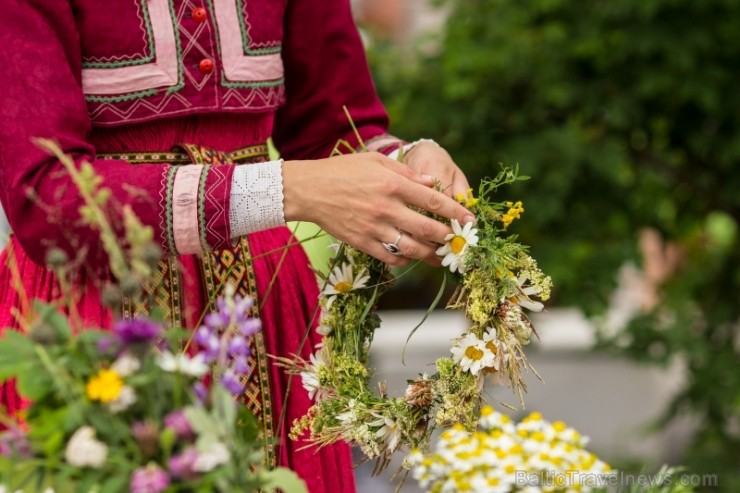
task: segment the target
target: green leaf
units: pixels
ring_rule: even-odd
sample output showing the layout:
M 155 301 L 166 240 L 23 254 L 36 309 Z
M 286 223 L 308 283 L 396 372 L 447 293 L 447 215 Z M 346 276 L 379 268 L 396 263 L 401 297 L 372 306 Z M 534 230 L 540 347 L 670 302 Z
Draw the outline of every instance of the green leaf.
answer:
M 32 342 L 26 335 L 13 330 L 7 330 L 0 341 L 0 379 L 4 379 L 12 377 L 17 377 L 21 373 L 26 370 L 32 369 L 33 364 L 37 359 Z
M 42 368 L 38 368 L 34 371 L 24 371 L 18 374 L 17 381 L 19 392 L 27 398 L 36 401 L 41 399 L 53 390 L 54 382 L 51 376 L 45 372 Z
M 234 399 L 231 393 L 220 385 L 214 385 L 213 392 L 214 414 L 217 420 L 218 427 L 227 435 L 231 435 L 236 424 L 237 408 L 238 403 Z
M 117 493 L 123 491 L 125 491 L 129 481 L 129 476 L 122 474 L 116 474 L 105 481 L 100 489 L 100 493 Z
M 265 481 L 261 489 L 267 492 L 271 492 L 277 490 L 281 490 L 285 493 L 307 493 L 308 491 L 304 482 L 297 476 L 295 472 L 285 468 L 277 468 L 263 473 L 261 476 Z

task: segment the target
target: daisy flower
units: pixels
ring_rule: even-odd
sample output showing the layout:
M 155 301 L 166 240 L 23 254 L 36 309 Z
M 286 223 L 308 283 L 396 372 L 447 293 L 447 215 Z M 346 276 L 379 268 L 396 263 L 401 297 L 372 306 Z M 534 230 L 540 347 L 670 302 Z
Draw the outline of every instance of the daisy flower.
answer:
M 486 342 L 478 338 L 472 333 L 468 333 L 460 340 L 458 345 L 454 346 L 451 350 L 453 356 L 453 360 L 461 366 L 464 371 L 470 371 L 473 375 L 477 375 L 483 368 L 493 367 L 495 363 L 495 354 L 486 346 Z
M 381 427 L 375 432 L 375 436 L 380 439 L 386 444 L 390 452 L 394 452 L 400 442 L 401 436 L 401 431 L 396 421 L 386 416 L 374 413 L 371 414 L 379 419 L 377 419 L 369 423 L 370 426 L 377 427 Z
M 324 296 L 328 296 L 326 307 L 330 306 L 336 296 L 346 294 L 353 290 L 361 288 L 365 286 L 370 277 L 363 268 L 360 272 L 355 275 L 352 264 L 346 262 L 341 266 L 336 266 L 329 276 L 328 281 L 322 293 Z
M 322 396 L 320 380 L 318 374 L 321 367 L 325 364 L 324 361 L 322 351 L 318 351 L 314 354 L 311 354 L 310 358 L 311 364 L 306 370 L 300 373 L 300 375 L 304 389 L 308 392 L 310 400 L 313 400 L 315 395 L 320 400 Z
M 452 219 L 451 224 L 453 231 L 445 237 L 445 244 L 436 250 L 436 255 L 443 256 L 442 265 L 450 268 L 451 272 L 458 272 L 462 274 L 466 271 L 465 259 L 468 248 L 476 246 L 478 242 L 477 229 L 473 229 L 473 223 L 468 221 L 463 228 L 456 219 Z
M 179 353 L 175 355 L 168 351 L 164 351 L 157 359 L 157 365 L 163 370 L 169 372 L 175 372 L 195 377 L 201 377 L 209 371 L 209 367 L 206 363 L 202 354 L 198 354 L 191 359 L 187 354 Z

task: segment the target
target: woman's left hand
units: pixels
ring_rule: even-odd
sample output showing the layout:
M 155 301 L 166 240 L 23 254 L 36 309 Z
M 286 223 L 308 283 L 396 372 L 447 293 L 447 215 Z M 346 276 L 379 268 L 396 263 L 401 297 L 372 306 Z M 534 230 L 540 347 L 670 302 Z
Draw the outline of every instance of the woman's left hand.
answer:
M 435 143 L 422 141 L 415 145 L 404 157 L 404 162 L 413 170 L 422 175 L 427 175 L 432 177 L 441 183 L 441 191 L 446 194 L 454 198 L 459 194 L 466 195 L 467 191 L 470 187 L 465 175 L 452 159 L 449 153 Z

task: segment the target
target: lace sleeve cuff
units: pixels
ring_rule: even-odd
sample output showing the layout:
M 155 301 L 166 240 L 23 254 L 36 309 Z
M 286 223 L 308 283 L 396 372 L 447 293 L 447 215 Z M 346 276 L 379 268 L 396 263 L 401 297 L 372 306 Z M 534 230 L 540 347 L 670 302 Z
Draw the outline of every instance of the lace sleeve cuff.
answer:
M 282 160 L 261 163 L 235 166 L 232 178 L 229 207 L 229 219 L 232 239 L 254 232 L 284 225 L 282 166 Z

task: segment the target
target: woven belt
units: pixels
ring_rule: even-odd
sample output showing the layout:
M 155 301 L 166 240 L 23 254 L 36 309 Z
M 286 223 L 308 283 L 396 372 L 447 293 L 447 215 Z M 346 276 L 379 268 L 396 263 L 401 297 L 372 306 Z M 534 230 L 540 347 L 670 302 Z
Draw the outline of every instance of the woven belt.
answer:
M 136 152 L 114 153 L 103 153 L 96 155 L 100 159 L 123 160 L 133 164 L 142 164 L 146 163 L 183 165 L 196 163 L 201 164 L 243 164 L 263 161 L 269 156 L 267 144 L 263 144 L 246 147 L 229 152 L 218 151 L 207 147 L 191 144 L 182 144 L 175 146 L 170 152 Z

